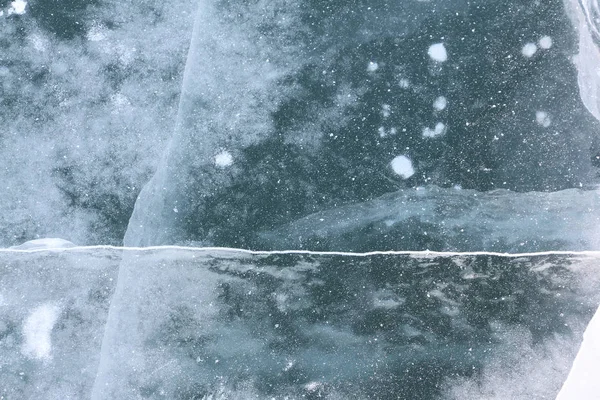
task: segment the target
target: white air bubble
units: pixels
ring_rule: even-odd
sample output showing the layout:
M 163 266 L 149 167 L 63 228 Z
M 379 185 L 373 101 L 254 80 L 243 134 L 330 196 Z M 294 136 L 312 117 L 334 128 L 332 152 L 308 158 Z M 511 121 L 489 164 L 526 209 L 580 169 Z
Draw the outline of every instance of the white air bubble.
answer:
M 444 134 L 446 131 L 446 125 L 439 121 L 433 129 L 427 127 L 423 129 L 422 136 L 426 138 L 431 138 Z
M 438 43 L 431 45 L 428 50 L 428 54 L 432 60 L 439 62 L 445 62 L 448 58 L 447 52 L 445 47 L 443 43 Z
M 367 71 L 372 72 L 374 72 L 378 70 L 379 66 L 377 62 L 369 62 L 369 63 L 367 67 Z
M 536 114 L 536 120 L 537 124 L 541 126 L 546 128 L 550 126 L 551 124 L 551 120 L 549 115 L 544 111 L 537 111 Z
M 407 157 L 403 155 L 402 156 L 398 156 L 394 158 L 391 162 L 391 166 L 393 171 L 398 175 L 404 179 L 411 177 L 415 172 L 412 163 L 412 161 Z
M 539 41 L 538 43 L 540 48 L 544 49 L 548 49 L 552 47 L 553 45 L 553 41 L 551 37 L 549 36 L 543 36 Z
M 433 104 L 433 106 L 436 111 L 440 111 L 444 110 L 447 106 L 447 100 L 444 96 L 440 96 L 436 98 Z
M 233 163 L 233 158 L 231 154 L 227 151 L 222 151 L 222 152 L 216 155 L 214 161 L 216 166 L 221 167 L 227 167 L 232 165 Z
M 521 51 L 523 56 L 530 58 L 537 52 L 537 45 L 534 43 L 528 43 L 524 45 Z

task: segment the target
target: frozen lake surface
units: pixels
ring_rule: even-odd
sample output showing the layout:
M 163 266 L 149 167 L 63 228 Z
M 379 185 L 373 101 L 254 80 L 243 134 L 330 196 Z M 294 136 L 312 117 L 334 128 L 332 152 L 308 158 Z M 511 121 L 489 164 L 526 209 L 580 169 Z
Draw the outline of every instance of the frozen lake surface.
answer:
M 582 333 L 600 302 L 599 253 L 549 253 L 516 255 L 418 252 L 357 254 L 294 252 L 254 252 L 230 249 L 207 249 L 168 247 L 140 249 L 74 247 L 36 250 L 3 249 L 0 253 L 0 367 L 1 395 L 7 398 L 117 398 L 126 399 L 195 398 L 200 399 L 253 398 L 460 399 L 484 397 L 502 399 L 554 398 L 565 380 L 582 339 Z

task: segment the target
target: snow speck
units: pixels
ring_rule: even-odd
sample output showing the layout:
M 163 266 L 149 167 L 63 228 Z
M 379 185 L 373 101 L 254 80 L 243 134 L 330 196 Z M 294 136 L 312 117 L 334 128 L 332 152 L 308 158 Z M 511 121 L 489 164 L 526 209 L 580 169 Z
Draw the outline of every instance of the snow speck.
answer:
M 447 106 L 447 100 L 444 96 L 440 96 L 436 98 L 433 104 L 434 109 L 438 111 L 440 111 L 444 110 Z
M 551 124 L 551 120 L 549 115 L 544 111 L 537 111 L 536 114 L 536 122 L 541 126 L 546 128 L 550 126 Z
M 377 62 L 372 62 L 372 61 L 368 63 L 367 70 L 369 72 L 374 72 L 378 70 L 379 66 Z
M 23 335 L 25 340 L 22 349 L 22 353 L 28 357 L 43 360 L 48 360 L 51 356 L 51 332 L 58 318 L 59 312 L 59 307 L 51 304 L 43 304 L 32 311 L 25 321 L 23 327 Z
M 536 44 L 531 42 L 524 45 L 521 51 L 523 56 L 530 58 L 537 52 L 537 48 L 538 49 Z
M 448 57 L 446 49 L 443 43 L 438 43 L 431 45 L 428 50 L 428 54 L 432 60 L 439 62 L 444 62 L 446 61 Z
M 215 165 L 219 167 L 227 167 L 232 165 L 233 163 L 233 158 L 230 152 L 226 151 L 222 151 L 222 152 L 216 155 L 214 161 L 215 161 Z
M 552 47 L 553 43 L 553 41 L 551 37 L 549 36 L 543 36 L 539 41 L 538 43 L 540 48 L 545 49 L 549 49 Z
M 431 138 L 444 134 L 446 130 L 446 126 L 443 122 L 438 122 L 435 127 L 434 129 L 429 128 L 427 127 L 423 129 L 422 136 L 426 138 Z
M 378 130 L 379 136 L 382 138 L 386 137 L 387 135 L 384 127 L 379 127 Z
M 21 15 L 25 14 L 25 10 L 27 5 L 27 2 L 23 0 L 16 0 L 12 2 L 11 1 L 11 5 L 7 12 L 8 15 L 14 14 Z
M 391 162 L 391 166 L 393 171 L 402 178 L 406 179 L 412 176 L 415 172 L 412 163 L 412 161 L 407 157 L 403 155 L 402 156 L 398 156 L 394 158 Z

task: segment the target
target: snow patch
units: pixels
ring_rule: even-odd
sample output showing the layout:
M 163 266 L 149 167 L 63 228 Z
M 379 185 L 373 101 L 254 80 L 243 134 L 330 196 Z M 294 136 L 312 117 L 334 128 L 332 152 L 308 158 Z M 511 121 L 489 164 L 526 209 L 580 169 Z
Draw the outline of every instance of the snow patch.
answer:
M 435 127 L 434 129 L 429 128 L 427 127 L 423 129 L 422 136 L 425 138 L 431 138 L 444 134 L 446 131 L 446 126 L 443 122 L 438 122 Z
M 399 86 L 404 89 L 408 89 L 410 86 L 410 81 L 408 79 L 404 78 L 401 78 L 399 82 Z
M 394 158 L 391 162 L 391 167 L 393 171 L 403 179 L 407 179 L 412 176 L 415 172 L 413 167 L 412 162 L 407 156 L 402 155 Z
M 444 110 L 447 106 L 447 100 L 444 96 L 440 96 L 436 98 L 433 104 L 433 106 L 436 111 L 440 111 Z
M 222 152 L 216 155 L 214 161 L 216 166 L 221 167 L 227 167 L 232 165 L 233 163 L 233 157 L 230 152 L 226 151 L 222 151 Z
M 539 40 L 538 44 L 540 48 L 545 49 L 549 49 L 552 47 L 553 43 L 553 41 L 551 37 L 549 36 L 544 36 Z
M 51 352 L 52 348 L 51 341 L 51 332 L 58 318 L 60 310 L 58 306 L 50 304 L 43 304 L 32 311 L 25 321 L 23 327 L 23 335 L 25 340 L 22 349 L 22 354 L 28 357 L 43 360 L 47 360 L 51 358 Z
M 446 61 L 448 57 L 446 49 L 444 45 L 444 43 L 438 43 L 431 45 L 428 50 L 428 54 L 430 58 L 437 62 L 444 62 Z
M 537 45 L 531 42 L 524 45 L 521 51 L 522 55 L 528 58 L 531 58 L 537 51 Z

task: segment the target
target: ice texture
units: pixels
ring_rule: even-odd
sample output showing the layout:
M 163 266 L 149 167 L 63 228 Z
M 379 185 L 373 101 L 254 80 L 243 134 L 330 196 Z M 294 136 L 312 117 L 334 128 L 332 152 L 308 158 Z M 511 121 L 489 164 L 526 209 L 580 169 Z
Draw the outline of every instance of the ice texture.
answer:
M 125 250 L 122 257 L 102 257 L 110 265 L 120 258 L 121 270 L 105 332 L 102 355 L 91 398 L 210 398 L 218 395 L 227 398 L 302 398 L 315 392 L 322 398 L 409 398 L 414 399 L 479 398 L 491 390 L 514 399 L 554 397 L 565 378 L 577 348 L 579 337 L 599 301 L 600 275 L 596 266 L 597 254 L 556 254 L 517 256 L 418 253 L 382 254 L 255 253 L 229 249 L 172 248 Z M 97 258 L 105 252 L 97 248 L 93 252 Z
M 196 244 L 260 249 L 259 232 L 273 231 L 315 213 L 367 202 L 393 192 L 431 185 L 449 189 L 456 186 L 485 193 L 496 189 L 544 193 L 576 188 L 592 189 L 598 185 L 599 122 L 588 112 L 581 99 L 576 67 L 571 60 L 578 51 L 577 33 L 561 0 L 530 2 L 514 8 L 511 1 L 452 2 L 448 1 L 340 4 L 329 6 L 314 4 L 292 8 L 287 1 L 264 2 L 220 1 L 211 0 L 200 3 L 187 59 L 178 114 L 170 144 L 155 173 L 138 198 L 125 235 L 125 245 Z M 560 233 L 565 224 L 558 224 L 552 237 L 581 249 L 591 241 L 581 241 L 576 228 Z M 416 235 L 410 227 L 398 236 Z M 497 216 L 515 222 L 510 213 Z M 528 244 L 535 238 L 528 227 Z
M 600 384 L 597 378 L 600 370 L 600 307 L 587 327 L 583 335 L 583 342 L 575 359 L 567 379 L 562 387 L 557 399 L 559 400 L 594 399 L 600 392 Z
M 349 205 L 313 214 L 269 232 L 260 233 L 265 248 L 346 251 L 399 250 L 476 251 L 521 252 L 561 250 L 600 250 L 600 237 L 597 227 L 600 222 L 600 192 L 574 189 L 550 193 L 516 193 L 505 190 L 497 190 L 483 193 L 471 190 L 444 189 L 436 187 L 423 187 L 414 189 L 401 190 L 364 203 Z
M 89 398 L 100 360 L 100 350 L 111 298 L 114 292 L 121 250 L 76 249 L 71 247 L 50 250 L 29 248 L 0 249 L 0 397 L 8 399 L 84 399 Z

